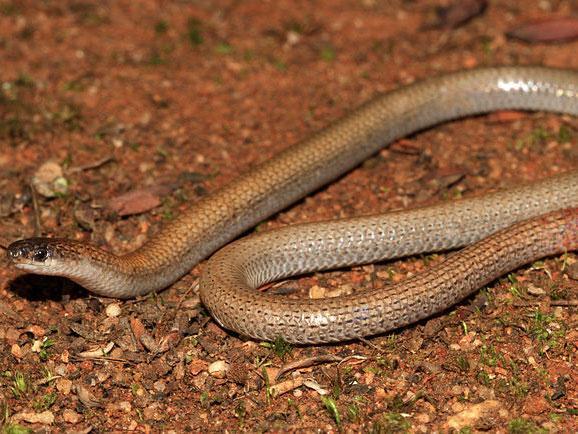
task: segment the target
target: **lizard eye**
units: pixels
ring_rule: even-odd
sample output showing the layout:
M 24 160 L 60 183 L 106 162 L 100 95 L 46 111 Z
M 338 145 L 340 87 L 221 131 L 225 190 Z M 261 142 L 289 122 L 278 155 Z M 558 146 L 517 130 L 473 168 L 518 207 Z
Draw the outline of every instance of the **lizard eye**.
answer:
M 46 248 L 37 248 L 33 255 L 32 258 L 35 262 L 43 262 L 47 259 L 48 255 L 48 252 Z

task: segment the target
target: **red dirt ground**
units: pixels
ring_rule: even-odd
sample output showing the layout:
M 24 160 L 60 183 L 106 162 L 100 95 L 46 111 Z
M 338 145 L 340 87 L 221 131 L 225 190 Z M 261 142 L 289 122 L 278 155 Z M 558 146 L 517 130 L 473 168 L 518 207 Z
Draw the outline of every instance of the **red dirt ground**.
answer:
M 305 1 L 1 1 L 0 6 L 0 203 L 4 243 L 34 235 L 37 217 L 42 233 L 89 240 L 117 253 L 131 251 L 186 205 L 228 183 L 243 172 L 342 115 L 378 93 L 443 72 L 486 65 L 539 64 L 578 69 L 578 42 L 533 44 L 507 39 L 505 32 L 532 19 L 578 15 L 578 5 L 572 1 L 492 1 L 484 13 L 454 30 L 432 28 L 436 9 L 449 1 L 369 0 Z M 128 303 L 95 297 L 63 280 L 20 275 L 6 264 L 0 270 L 0 429 L 8 433 L 34 431 L 101 432 L 128 430 L 148 432 L 218 431 L 415 432 L 569 432 L 577 430 L 578 396 L 576 282 L 570 277 L 575 254 L 542 261 L 494 282 L 475 297 L 442 314 L 386 336 L 340 345 L 292 348 L 249 341 L 219 328 L 200 306 L 193 288 L 203 264 L 161 294 Z M 578 168 L 577 119 L 547 114 L 501 113 L 449 123 L 401 140 L 331 185 L 261 224 L 259 230 L 293 223 L 356 215 L 437 202 Z M 442 259 L 442 254 L 307 276 L 290 282 L 305 298 L 312 285 L 322 289 L 367 288 L 398 281 Z M 51 199 L 31 194 L 30 179 L 47 160 L 62 165 L 69 191 Z M 106 208 L 109 201 L 135 189 L 153 194 L 143 204 L 160 205 L 142 214 L 118 218 Z M 306 383 L 274 397 L 276 371 L 287 363 L 330 354 L 344 360 L 297 369 L 277 382 Z

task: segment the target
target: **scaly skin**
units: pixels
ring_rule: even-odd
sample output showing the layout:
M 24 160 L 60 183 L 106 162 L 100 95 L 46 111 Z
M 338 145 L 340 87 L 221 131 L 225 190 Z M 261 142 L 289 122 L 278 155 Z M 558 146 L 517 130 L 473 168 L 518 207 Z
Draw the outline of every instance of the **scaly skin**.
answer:
M 280 337 L 291 343 L 310 344 L 343 341 L 377 334 L 410 324 L 447 308 L 498 277 L 520 266 L 544 257 L 572 250 L 578 248 L 578 208 L 557 211 L 515 224 L 469 246 L 428 271 L 386 288 L 355 293 L 351 295 L 327 299 L 297 300 L 259 292 L 254 289 L 273 280 L 307 272 L 371 262 L 390 257 L 398 242 L 390 243 L 388 231 L 391 227 L 387 218 L 374 217 L 372 225 L 367 218 L 348 220 L 347 239 L 339 239 L 332 233 L 330 241 L 323 237 L 326 225 L 318 224 L 291 226 L 246 238 L 227 246 L 212 257 L 203 271 L 200 284 L 202 301 L 221 325 L 244 335 L 263 340 L 273 340 Z M 429 240 L 425 231 L 416 236 L 432 248 L 427 250 L 436 250 L 436 235 L 431 233 Z
M 578 115 L 578 72 L 538 67 L 503 67 L 464 71 L 422 81 L 375 98 L 352 113 L 244 175 L 223 189 L 200 201 L 169 224 L 137 251 L 118 257 L 91 246 L 60 240 L 56 244 L 36 239 L 11 246 L 8 255 L 19 268 L 42 274 L 67 276 L 99 295 L 123 298 L 130 298 L 164 288 L 184 274 L 199 261 L 260 221 L 349 170 L 393 140 L 450 119 L 501 109 L 543 110 Z M 578 206 L 576 173 L 501 195 L 493 195 L 481 205 L 475 201 L 468 218 L 458 208 L 469 209 L 468 202 L 461 202 L 457 209 L 453 203 L 440 205 L 442 211 L 431 211 L 426 217 L 438 216 L 441 220 L 415 224 L 436 227 L 453 222 L 454 230 L 436 237 L 435 249 L 447 249 L 467 244 L 515 222 L 556 209 Z M 421 238 L 411 238 L 410 247 L 394 248 L 391 257 L 416 253 L 415 246 L 430 246 L 431 233 L 421 233 Z M 325 233 L 328 244 L 346 242 L 355 236 L 348 233 Z M 32 247 L 51 251 L 48 260 L 35 260 Z M 202 297 L 212 311 L 217 311 L 207 290 L 202 288 Z M 414 214 L 394 214 L 399 222 L 414 219 Z M 366 249 L 360 248 L 359 263 L 367 258 Z M 68 260 L 65 252 L 82 252 Z M 293 254 L 290 259 L 300 263 L 299 255 Z M 484 216 L 481 220 L 475 219 L 478 214 Z M 292 245 L 300 245 L 296 238 Z M 63 248 L 68 242 L 73 247 Z

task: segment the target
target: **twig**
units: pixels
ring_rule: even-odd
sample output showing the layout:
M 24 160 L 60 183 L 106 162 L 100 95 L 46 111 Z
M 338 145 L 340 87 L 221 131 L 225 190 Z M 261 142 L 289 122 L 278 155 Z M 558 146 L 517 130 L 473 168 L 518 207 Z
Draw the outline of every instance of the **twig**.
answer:
M 570 306 L 568 307 L 578 306 L 578 299 L 571 299 L 569 300 L 561 300 L 551 301 L 550 304 L 554 306 Z
M 304 384 L 304 380 L 301 376 L 296 378 L 293 378 L 270 386 L 270 393 L 272 397 L 276 397 L 300 387 Z
M 136 365 L 137 363 L 133 361 L 127 359 L 108 357 L 82 357 L 82 358 L 72 355 L 71 354 L 71 359 L 78 361 L 84 361 L 89 360 L 97 362 L 110 362 L 125 363 L 133 365 Z
M 31 191 L 31 195 L 34 215 L 35 235 L 37 237 L 41 235 L 41 223 L 39 214 L 39 210 L 37 194 L 35 188 L 32 183 L 29 183 L 29 187 Z
M 92 163 L 89 163 L 85 165 L 78 166 L 72 167 L 67 170 L 67 173 L 75 173 L 88 170 L 92 170 L 100 167 L 106 164 L 115 160 L 115 157 L 111 155 L 103 158 Z
M 291 362 L 281 367 L 275 378 L 276 381 L 288 372 L 293 370 L 312 366 L 320 364 L 325 363 L 341 362 L 344 358 L 333 355 L 322 355 L 320 356 L 316 356 L 303 359 Z
M 62 378 L 62 376 L 60 375 L 53 375 L 55 376 L 50 376 L 46 378 L 43 378 L 39 380 L 34 383 L 37 386 L 39 386 L 47 384 L 57 379 Z
M 177 314 L 180 310 L 182 305 L 186 299 L 193 290 L 198 291 L 199 283 L 198 278 L 192 283 L 190 284 L 188 289 L 179 297 L 179 300 L 174 310 L 175 312 L 174 324 L 176 324 L 177 318 Z M 164 309 L 156 323 L 157 328 L 161 324 L 165 317 L 169 309 Z M 175 325 L 173 325 L 171 330 L 176 331 L 180 331 L 179 327 L 175 327 Z
M 572 299 L 568 300 L 552 300 L 548 302 L 552 306 L 558 306 L 571 307 L 578 306 L 578 299 Z M 517 302 L 513 303 L 513 306 L 518 307 L 525 307 L 536 306 L 544 302 L 540 301 L 527 301 L 525 302 Z
M 366 345 L 380 352 L 385 352 L 385 349 L 380 346 L 377 345 L 362 337 L 357 339 Z

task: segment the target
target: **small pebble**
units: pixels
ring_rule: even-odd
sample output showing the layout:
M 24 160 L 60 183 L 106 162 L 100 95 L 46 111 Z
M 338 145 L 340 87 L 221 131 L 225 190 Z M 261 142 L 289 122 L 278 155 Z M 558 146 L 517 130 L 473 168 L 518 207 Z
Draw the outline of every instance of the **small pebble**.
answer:
M 18 344 L 13 344 L 11 347 L 11 353 L 15 358 L 20 359 L 22 358 L 24 354 L 21 348 Z
M 463 411 L 465 407 L 463 403 L 459 402 L 455 402 L 451 404 L 451 408 L 454 413 L 459 413 Z
M 76 424 L 80 422 L 82 416 L 74 411 L 70 409 L 65 409 L 62 415 L 65 422 L 73 424 Z
M 228 363 L 224 361 L 218 361 L 211 363 L 208 367 L 208 371 L 210 375 L 216 378 L 225 378 L 227 371 L 229 367 Z
M 543 289 L 532 284 L 529 284 L 527 288 L 527 290 L 528 294 L 536 296 L 542 296 L 546 294 L 546 293 Z
M 116 303 L 112 303 L 107 306 L 105 311 L 107 316 L 111 318 L 120 316 L 121 312 L 121 308 L 119 304 Z
M 64 364 L 59 364 L 55 366 L 54 371 L 56 375 L 63 377 L 67 375 L 67 366 Z
M 326 289 L 317 285 L 315 285 L 310 288 L 309 293 L 309 298 L 312 299 L 320 299 L 325 297 Z
M 47 410 L 40 413 L 24 412 L 15 414 L 11 417 L 13 421 L 17 422 L 22 420 L 32 424 L 43 424 L 48 425 L 54 423 L 55 418 L 53 413 Z
M 110 356 L 110 357 L 114 358 L 119 359 L 123 358 L 124 354 L 124 351 L 120 348 L 115 348 L 111 351 Z
M 206 369 L 207 369 L 207 362 L 201 359 L 194 359 L 189 363 L 188 368 L 189 372 L 194 376 L 198 375 L 200 373 Z
M 162 393 L 166 391 L 167 387 L 165 382 L 162 380 L 157 380 L 153 385 L 153 389 L 154 387 L 155 391 Z
M 162 420 L 164 416 L 164 412 L 163 411 L 160 407 L 158 403 L 155 403 L 145 408 L 143 412 L 144 418 L 147 420 L 151 420 L 158 421 Z
M 207 381 L 208 375 L 208 373 L 204 372 L 200 374 L 194 377 L 193 376 L 192 382 L 195 387 L 200 390 L 204 387 Z
M 65 195 L 68 191 L 69 182 L 63 175 L 62 167 L 56 162 L 49 161 L 41 165 L 32 178 L 32 183 L 36 191 L 41 195 L 48 198 L 52 198 L 60 195 Z
M 415 416 L 415 420 L 420 423 L 424 424 L 429 423 L 431 419 L 429 415 L 426 413 L 420 413 Z
M 457 396 L 461 395 L 463 391 L 463 387 L 459 385 L 454 385 L 453 387 L 452 385 L 451 391 L 450 389 L 452 395 Z
M 132 411 L 132 406 L 130 402 L 126 401 L 121 401 L 118 405 L 121 410 L 126 413 L 130 413 L 131 409 Z
M 73 384 L 71 380 L 64 378 L 58 378 L 56 382 L 56 389 L 61 393 L 64 395 L 69 395 L 71 392 L 72 386 Z
M 352 286 L 347 284 L 342 284 L 344 285 L 341 285 L 337 288 L 330 291 L 326 292 L 326 296 L 327 298 L 331 298 L 352 294 L 353 292 L 353 288 Z

